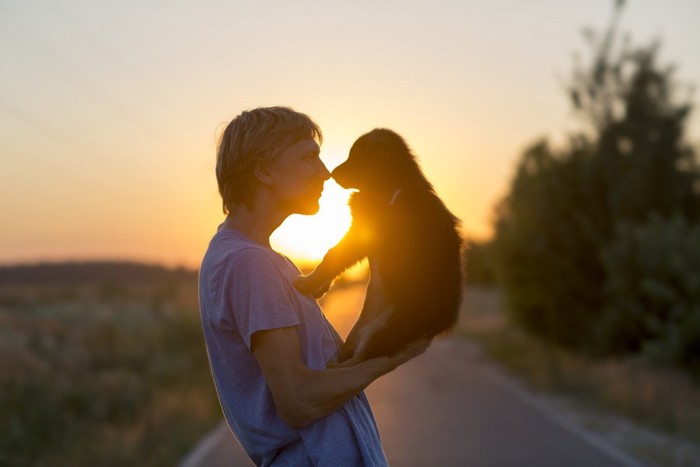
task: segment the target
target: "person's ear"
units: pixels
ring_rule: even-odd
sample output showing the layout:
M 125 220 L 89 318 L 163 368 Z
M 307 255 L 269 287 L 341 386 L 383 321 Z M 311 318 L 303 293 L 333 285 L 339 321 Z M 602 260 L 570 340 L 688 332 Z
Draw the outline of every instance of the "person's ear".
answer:
M 253 172 L 255 176 L 262 184 L 266 185 L 270 185 L 273 183 L 273 179 L 266 165 L 258 162 L 254 168 Z

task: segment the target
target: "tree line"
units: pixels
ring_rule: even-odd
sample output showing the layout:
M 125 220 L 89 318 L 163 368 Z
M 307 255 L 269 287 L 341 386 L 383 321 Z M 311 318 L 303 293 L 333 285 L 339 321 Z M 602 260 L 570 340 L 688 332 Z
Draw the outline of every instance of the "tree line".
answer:
M 637 46 L 617 31 L 622 8 L 619 2 L 610 25 L 601 32 L 588 31 L 584 34 L 590 52 L 587 63 L 577 62 L 566 90 L 574 113 L 581 124 L 562 147 L 555 148 L 544 138 L 532 144 L 522 153 L 507 195 L 495 207 L 494 236 L 489 242 L 467 242 L 465 261 L 468 282 L 497 283 L 504 289 L 512 318 L 530 331 L 564 347 L 597 356 L 635 354 L 654 361 L 682 365 L 700 374 L 700 171 L 693 146 L 687 141 L 686 130 L 692 107 L 690 89 L 677 81 L 674 67 L 659 64 L 660 42 Z

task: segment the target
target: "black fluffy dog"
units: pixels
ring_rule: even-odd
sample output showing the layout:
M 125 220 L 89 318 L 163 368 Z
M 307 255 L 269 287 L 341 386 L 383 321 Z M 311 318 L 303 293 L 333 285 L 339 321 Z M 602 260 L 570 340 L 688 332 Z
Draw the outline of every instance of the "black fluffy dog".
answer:
M 460 262 L 461 240 L 457 230 L 459 222 L 438 198 L 403 139 L 388 129 L 375 129 L 359 138 L 352 146 L 347 160 L 333 171 L 332 176 L 341 187 L 359 189 L 351 197 L 352 225 L 343 239 L 328 252 L 312 274 L 298 278 L 297 288 L 318 297 L 325 293 L 336 276 L 363 258 L 368 256 L 371 275 L 364 307 L 341 352 L 339 363 L 348 360 L 355 362 L 381 356 L 392 356 L 412 342 L 423 337 L 431 338 L 450 329 L 456 322 L 461 299 L 462 281 Z

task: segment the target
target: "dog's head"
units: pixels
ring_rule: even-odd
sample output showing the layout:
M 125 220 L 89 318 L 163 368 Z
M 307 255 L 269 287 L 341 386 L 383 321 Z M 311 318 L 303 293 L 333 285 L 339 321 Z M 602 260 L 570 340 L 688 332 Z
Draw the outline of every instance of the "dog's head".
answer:
M 418 174 L 420 174 L 420 170 L 405 141 L 393 131 L 385 129 L 376 129 L 357 139 L 351 148 L 348 159 L 333 170 L 332 176 L 336 182 L 344 188 L 354 188 L 363 191 L 391 191 L 402 187 Z

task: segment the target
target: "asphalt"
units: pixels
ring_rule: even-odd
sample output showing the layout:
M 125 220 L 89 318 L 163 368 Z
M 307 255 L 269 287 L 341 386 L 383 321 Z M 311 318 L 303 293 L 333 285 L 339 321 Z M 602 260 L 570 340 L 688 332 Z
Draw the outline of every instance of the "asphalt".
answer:
M 596 435 L 575 424 L 543 400 L 527 392 L 482 356 L 474 345 L 458 336 L 435 343 L 421 356 L 374 382 L 367 391 L 380 431 L 383 446 L 390 465 L 397 466 L 544 467 L 630 467 L 643 465 Z M 180 467 L 248 466 L 252 465 L 223 422 L 199 444 L 182 463 Z

